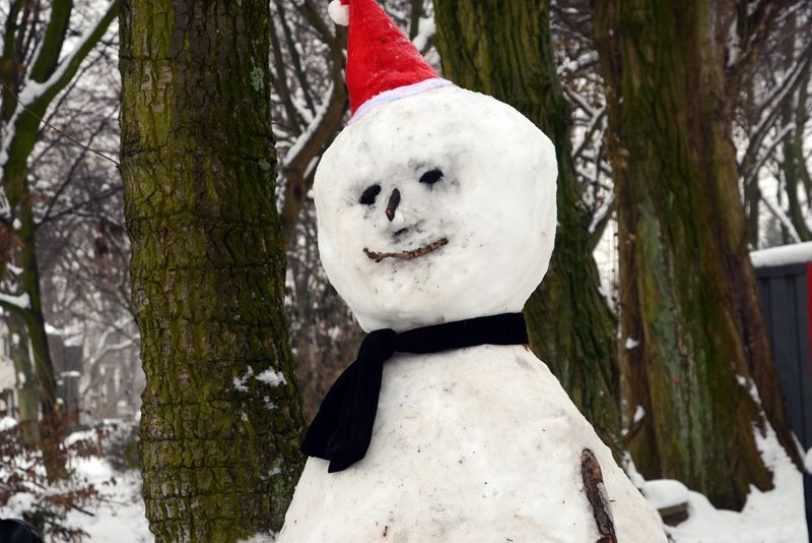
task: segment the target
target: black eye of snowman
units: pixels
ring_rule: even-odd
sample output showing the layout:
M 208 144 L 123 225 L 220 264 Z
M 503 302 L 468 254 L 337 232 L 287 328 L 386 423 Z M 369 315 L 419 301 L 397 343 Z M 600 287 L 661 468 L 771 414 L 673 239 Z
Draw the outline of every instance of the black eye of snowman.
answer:
M 364 205 L 373 205 L 377 196 L 381 191 L 381 186 L 378 184 L 374 184 L 365 189 L 360 197 L 359 202 Z
M 420 177 L 419 182 L 425 184 L 429 185 L 433 185 L 443 179 L 444 175 L 442 171 L 438 169 L 433 169 L 426 172 Z

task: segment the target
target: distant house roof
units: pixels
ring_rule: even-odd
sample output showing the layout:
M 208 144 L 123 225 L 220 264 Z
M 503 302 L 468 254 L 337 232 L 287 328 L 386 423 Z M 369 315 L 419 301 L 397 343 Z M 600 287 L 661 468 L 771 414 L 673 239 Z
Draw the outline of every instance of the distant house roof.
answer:
M 812 242 L 807 242 L 795 244 L 787 245 L 756 251 L 750 253 L 752 263 L 754 267 L 758 268 L 763 267 L 789 265 L 795 264 L 812 263 Z

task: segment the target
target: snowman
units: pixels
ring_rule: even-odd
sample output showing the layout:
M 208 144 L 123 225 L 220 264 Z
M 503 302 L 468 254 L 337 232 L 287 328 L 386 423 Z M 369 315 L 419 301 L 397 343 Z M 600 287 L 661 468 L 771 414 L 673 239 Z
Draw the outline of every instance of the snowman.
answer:
M 330 281 L 352 309 L 366 336 L 358 356 L 329 391 L 305 438 L 303 450 L 309 457 L 277 540 L 282 543 L 433 542 L 597 542 L 648 543 L 666 541 L 658 515 L 635 488 L 543 362 L 529 350 L 521 309 L 548 269 L 556 225 L 556 158 L 551 140 L 515 109 L 490 97 L 462 89 L 439 77 L 374 0 L 334 0 L 329 9 L 334 21 L 349 25 L 347 80 L 353 117 L 321 159 L 314 183 L 321 259 Z

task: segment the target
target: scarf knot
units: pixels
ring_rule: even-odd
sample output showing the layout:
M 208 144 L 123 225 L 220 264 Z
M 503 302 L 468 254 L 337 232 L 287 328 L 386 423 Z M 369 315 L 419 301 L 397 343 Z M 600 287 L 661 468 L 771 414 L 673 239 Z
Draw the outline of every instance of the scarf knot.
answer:
M 526 344 L 528 340 L 525 323 L 521 312 L 491 316 L 469 319 L 419 328 L 399 333 L 389 329 L 376 330 L 366 335 L 361 345 L 357 359 L 340 375 L 326 395 L 305 437 L 302 448 L 304 454 L 329 460 L 329 473 L 341 471 L 364 458 L 371 440 L 381 386 L 384 362 L 398 352 L 418 354 L 425 354 L 486 344 L 501 345 Z

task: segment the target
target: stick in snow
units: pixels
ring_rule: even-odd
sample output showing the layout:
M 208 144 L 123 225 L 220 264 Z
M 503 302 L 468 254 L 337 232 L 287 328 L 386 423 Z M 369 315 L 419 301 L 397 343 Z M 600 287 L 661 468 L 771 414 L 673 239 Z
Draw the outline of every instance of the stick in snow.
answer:
M 581 453 L 581 473 L 585 491 L 591 505 L 600 536 L 597 543 L 617 543 L 609 499 L 603 482 L 602 473 L 598 460 L 590 449 L 586 448 Z

